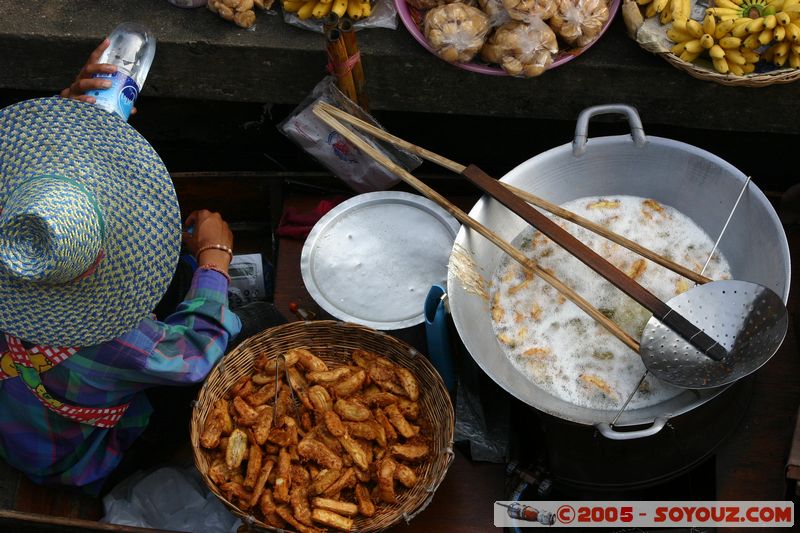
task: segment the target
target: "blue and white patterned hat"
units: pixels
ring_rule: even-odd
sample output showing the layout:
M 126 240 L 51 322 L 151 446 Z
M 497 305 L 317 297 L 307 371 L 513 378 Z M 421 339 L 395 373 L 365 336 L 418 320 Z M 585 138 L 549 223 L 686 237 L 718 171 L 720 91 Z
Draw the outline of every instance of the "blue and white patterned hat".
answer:
M 151 312 L 166 290 L 176 266 L 180 245 L 181 224 L 179 208 L 172 181 L 160 157 L 145 139 L 123 120 L 90 104 L 56 97 L 24 101 L 0 110 L 0 331 L 37 344 L 57 346 L 86 346 L 101 343 L 129 331 Z

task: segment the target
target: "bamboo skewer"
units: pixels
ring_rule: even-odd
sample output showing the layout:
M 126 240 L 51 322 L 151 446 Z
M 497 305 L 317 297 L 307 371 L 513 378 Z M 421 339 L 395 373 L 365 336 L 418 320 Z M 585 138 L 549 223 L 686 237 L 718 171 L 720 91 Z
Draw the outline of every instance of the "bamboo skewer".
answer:
M 313 111 L 316 116 L 377 162 L 430 199 L 438 204 L 460 222 L 481 234 L 528 270 L 537 275 L 585 312 L 627 346 L 638 353 L 640 344 L 616 324 L 556 277 L 541 268 L 533 261 L 489 229 L 458 208 L 437 192 L 423 183 L 406 170 L 366 142 L 327 112 L 323 104 L 317 104 Z
M 594 222 L 528 192 L 506 183 L 500 182 L 507 188 L 525 201 L 594 232 L 696 283 L 705 284 L 712 280 L 664 257 L 652 251 L 625 237 L 613 232 Z M 321 103 L 321 107 L 332 116 L 345 121 L 379 139 L 384 140 L 454 172 L 461 175 L 467 167 L 421 147 L 417 146 L 363 121 L 329 104 Z

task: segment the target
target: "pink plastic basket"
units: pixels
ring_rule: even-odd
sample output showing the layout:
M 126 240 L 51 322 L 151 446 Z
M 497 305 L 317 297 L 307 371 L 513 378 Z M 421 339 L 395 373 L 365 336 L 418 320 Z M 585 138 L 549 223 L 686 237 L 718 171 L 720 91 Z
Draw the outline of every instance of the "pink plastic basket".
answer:
M 427 41 L 420 27 L 424 13 L 407 4 L 405 0 L 394 0 L 399 15 L 404 25 L 418 43 L 430 52 L 439 57 Z M 599 40 L 606 31 L 614 18 L 619 8 L 621 0 L 611 0 L 609 7 L 609 17 L 596 40 L 583 47 L 566 50 L 560 50 L 548 70 L 564 64 L 583 53 Z M 508 75 L 502 68 L 477 61 L 467 63 L 451 63 L 456 67 L 466 70 L 483 74 L 499 76 L 504 76 Z

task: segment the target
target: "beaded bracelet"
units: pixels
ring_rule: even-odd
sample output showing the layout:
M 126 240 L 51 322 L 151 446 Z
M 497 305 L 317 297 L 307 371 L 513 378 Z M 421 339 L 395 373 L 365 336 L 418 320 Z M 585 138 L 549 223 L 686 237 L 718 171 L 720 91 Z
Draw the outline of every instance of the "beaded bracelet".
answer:
M 203 251 L 211 249 L 216 249 L 224 251 L 229 254 L 230 258 L 233 259 L 233 252 L 231 248 L 227 246 L 220 244 L 211 244 L 200 247 L 196 253 L 197 258 Z
M 230 275 L 217 265 L 212 263 L 208 263 L 199 266 L 198 269 L 208 270 L 212 270 L 219 273 L 225 277 L 230 284 L 231 280 Z

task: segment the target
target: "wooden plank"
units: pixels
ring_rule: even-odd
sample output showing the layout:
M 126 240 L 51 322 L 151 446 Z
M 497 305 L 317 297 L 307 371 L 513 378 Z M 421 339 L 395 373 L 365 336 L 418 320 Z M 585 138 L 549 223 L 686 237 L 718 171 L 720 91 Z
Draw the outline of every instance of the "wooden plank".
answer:
M 96 520 L 103 516 L 102 501 L 82 493 L 80 489 L 68 487 L 53 487 L 36 485 L 22 475 L 20 480 L 13 509 L 20 512 L 55 517 Z
M 304 309 L 313 312 L 315 316 L 321 317 L 322 310 L 308 293 L 302 279 L 300 261 L 304 240 L 285 238 L 279 238 L 277 259 L 275 274 L 275 280 L 274 303 L 278 311 L 291 320 L 299 319 L 288 310 L 291 303 L 295 303 Z M 322 198 L 314 195 L 304 195 L 300 197 L 292 197 L 284 201 L 285 205 L 304 211 L 311 211 Z
M 732 436 L 720 449 L 717 454 L 718 500 L 783 500 L 785 491 L 785 466 L 790 444 L 793 425 L 791 421 L 800 400 L 800 386 L 796 377 L 800 372 L 800 362 L 797 357 L 797 346 L 792 324 L 791 334 L 778 354 L 756 375 L 752 402 L 744 419 Z
M 184 219 L 190 212 L 200 209 L 206 209 L 219 212 L 227 222 L 250 221 L 270 221 L 271 203 L 271 182 L 279 179 L 269 173 L 249 172 L 191 172 L 189 173 L 173 173 L 172 177 L 181 208 L 181 214 Z
M 425 533 L 435 531 L 455 531 L 467 533 L 493 531 L 494 501 L 504 500 L 505 466 L 501 464 L 473 462 L 456 449 L 456 456 L 445 478 L 437 491 L 430 505 L 406 526 L 401 524 L 390 529 L 399 533 Z
M 0 461 L 0 509 L 13 509 L 17 491 L 18 485 L 22 476 L 17 470 L 11 467 L 4 461 Z
M 795 426 L 786 470 L 786 478 L 794 480 L 800 480 L 800 409 L 798 409 L 795 420 Z
M 788 302 L 789 316 L 789 329 L 784 343 L 776 354 L 755 376 L 753 399 L 742 422 L 728 441 L 721 446 L 717 454 L 717 495 L 719 500 L 785 500 L 785 487 L 786 465 L 792 440 L 793 421 L 800 402 L 800 360 L 798 356 L 797 321 L 797 284 L 793 282 Z M 786 228 L 792 255 L 796 257 L 800 247 L 800 228 Z M 794 263 L 792 278 L 796 283 L 799 266 Z
M 0 510 L 0 531 L 12 531 L 16 533 L 50 532 L 57 533 L 82 533 L 88 531 L 135 533 L 175 533 L 167 530 L 117 525 L 104 523 L 88 520 L 50 516 L 14 511 Z

